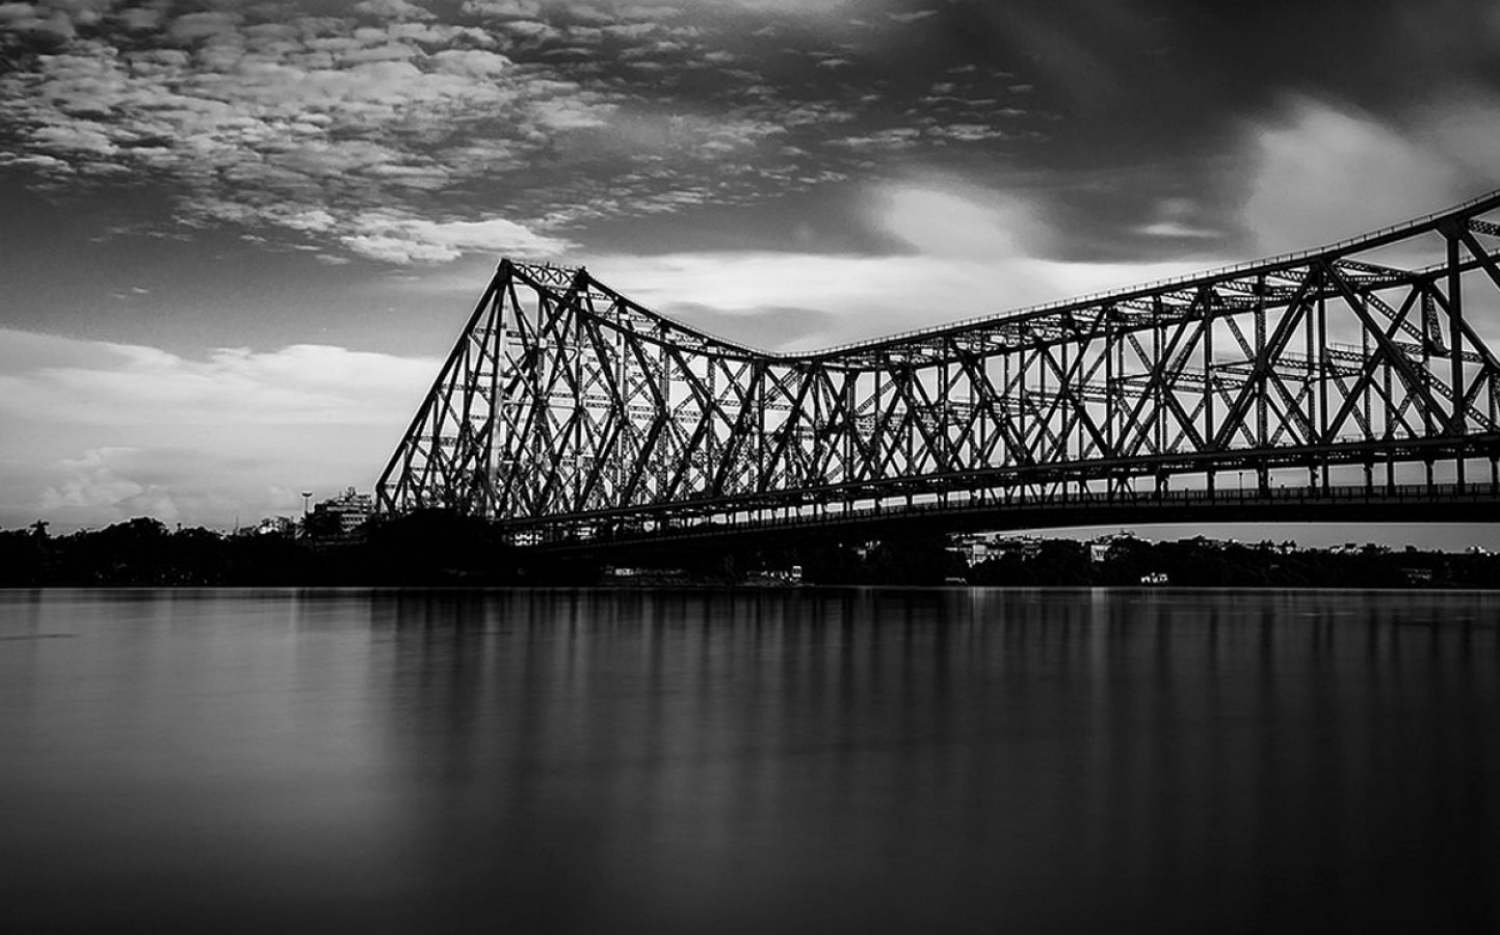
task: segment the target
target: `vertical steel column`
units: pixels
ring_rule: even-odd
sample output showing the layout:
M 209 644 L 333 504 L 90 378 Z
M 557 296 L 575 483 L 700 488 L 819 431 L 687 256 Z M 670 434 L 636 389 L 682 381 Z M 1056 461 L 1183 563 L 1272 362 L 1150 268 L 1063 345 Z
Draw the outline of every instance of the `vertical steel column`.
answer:
M 1326 446 L 1332 444 L 1330 418 L 1328 399 L 1328 383 L 1330 374 L 1331 360 L 1327 339 L 1327 303 L 1326 294 L 1320 292 L 1319 298 L 1317 327 L 1318 359 L 1318 408 L 1319 412 L 1318 433 L 1321 445 Z M 1328 456 L 1326 451 L 1320 456 L 1322 484 L 1326 492 L 1330 478 Z
M 1257 276 L 1255 288 L 1256 299 L 1255 312 L 1255 336 L 1254 351 L 1257 361 L 1265 359 L 1267 334 L 1266 309 L 1266 275 L 1262 273 Z M 1259 448 L 1269 447 L 1267 399 L 1263 388 L 1255 397 L 1256 419 L 1255 446 Z M 1290 315 L 1290 307 L 1286 313 Z
M 1102 455 L 1106 459 L 1113 461 L 1117 459 L 1118 447 L 1116 424 L 1116 371 L 1115 360 L 1118 347 L 1123 345 L 1116 323 L 1116 311 L 1111 305 L 1101 312 L 1105 315 L 1104 330 L 1104 365 L 1105 369 L 1104 386 L 1104 423 L 1103 432 L 1107 449 Z M 1113 500 L 1119 480 L 1117 469 L 1111 468 L 1106 479 L 1106 495 Z
M 1463 436 L 1466 432 L 1465 394 L 1463 360 L 1462 271 L 1460 266 L 1459 233 L 1451 228 L 1446 232 L 1447 246 L 1448 308 L 1450 322 L 1451 384 L 1453 403 L 1453 411 L 1449 432 L 1455 436 Z M 1461 491 L 1465 485 L 1465 463 L 1461 444 L 1455 454 L 1456 482 Z
M 1211 289 L 1205 292 L 1203 314 L 1201 326 L 1203 335 L 1203 401 L 1205 425 L 1204 441 L 1211 447 L 1216 437 L 1214 411 L 1214 402 L 1212 395 L 1214 306 L 1218 294 Z M 1208 461 L 1206 471 L 1207 478 L 1206 485 L 1211 498 L 1215 492 L 1215 473 L 1212 461 Z
M 1162 379 L 1155 379 L 1153 383 L 1154 398 L 1152 402 L 1153 409 L 1152 413 L 1154 453 L 1159 455 L 1165 452 L 1165 422 L 1163 390 L 1166 381 Z M 1162 320 L 1163 307 L 1159 296 L 1153 296 L 1152 347 L 1152 363 L 1154 368 L 1164 373 L 1163 349 Z M 1159 470 L 1157 476 L 1157 488 L 1160 493 L 1162 479 Z

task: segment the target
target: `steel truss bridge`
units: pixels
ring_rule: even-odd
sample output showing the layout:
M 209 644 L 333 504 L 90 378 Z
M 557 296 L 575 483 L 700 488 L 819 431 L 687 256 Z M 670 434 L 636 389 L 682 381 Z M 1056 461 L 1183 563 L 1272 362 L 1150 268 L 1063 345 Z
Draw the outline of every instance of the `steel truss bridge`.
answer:
M 815 532 L 871 537 L 894 528 L 994 529 L 1136 522 L 1255 520 L 1472 520 L 1500 518 L 1500 363 L 1480 332 L 1500 322 L 1500 191 L 1449 210 L 1330 246 L 1162 282 L 810 353 L 770 353 L 722 339 L 642 307 L 579 269 L 502 261 L 377 484 L 378 509 L 390 513 L 440 507 L 494 520 L 517 542 L 557 548 Z

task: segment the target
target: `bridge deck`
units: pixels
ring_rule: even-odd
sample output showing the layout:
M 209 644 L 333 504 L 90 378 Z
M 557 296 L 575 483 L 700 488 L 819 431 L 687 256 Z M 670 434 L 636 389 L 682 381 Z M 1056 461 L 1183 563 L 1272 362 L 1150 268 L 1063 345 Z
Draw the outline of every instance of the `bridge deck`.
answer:
M 707 544 L 793 544 L 806 541 L 866 541 L 892 535 L 971 531 L 998 531 L 1116 525 L 1251 522 L 1500 522 L 1500 486 L 1486 483 L 1376 486 L 1290 487 L 1269 489 L 1191 490 L 1137 492 L 1063 492 L 1039 498 L 999 500 L 980 498 L 826 511 L 781 512 L 777 515 L 674 524 L 646 531 L 584 537 L 571 533 L 525 531 L 521 540 L 538 552 L 601 553 L 700 542 Z

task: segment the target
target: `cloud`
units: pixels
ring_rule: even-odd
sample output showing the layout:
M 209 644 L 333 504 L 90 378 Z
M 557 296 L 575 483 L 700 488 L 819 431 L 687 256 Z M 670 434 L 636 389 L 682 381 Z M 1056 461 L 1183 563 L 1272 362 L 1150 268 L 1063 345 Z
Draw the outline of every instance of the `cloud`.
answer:
M 1417 216 L 1462 200 L 1454 163 L 1438 149 L 1360 111 L 1300 97 L 1289 102 L 1283 114 L 1275 121 L 1253 128 L 1254 180 L 1241 217 L 1255 238 L 1260 252 L 1266 255 L 1314 247 Z
M 719 331 L 726 337 L 771 350 L 809 350 L 1002 312 L 1194 272 L 1204 265 L 1201 258 L 1161 263 L 1089 263 L 1049 260 L 1039 254 L 1053 234 L 1035 205 L 1017 196 L 988 192 L 950 178 L 933 177 L 876 187 L 869 194 L 869 223 L 909 247 L 903 254 L 879 256 L 832 256 L 789 252 L 747 251 L 604 257 L 589 264 L 590 272 L 643 305 Z M 782 324 L 789 309 L 804 309 L 818 327 L 789 330 Z
M 41 517 L 68 525 L 96 525 L 146 513 L 168 521 L 228 527 L 238 514 L 248 519 L 301 504 L 287 501 L 284 491 L 303 485 L 329 493 L 351 484 L 368 489 L 437 372 L 438 362 L 317 345 L 296 345 L 273 351 L 226 347 L 196 360 L 148 346 L 85 341 L 0 330 L 0 434 L 7 439 L 8 456 L 0 459 L 0 526 L 15 526 Z
M 1250 173 L 1244 199 L 1226 212 L 1217 194 L 1136 197 L 1110 222 L 1127 236 L 1171 243 L 1172 258 L 1141 262 L 1139 250 L 1119 262 L 1060 259 L 1054 245 L 1076 236 L 1057 216 L 1051 192 L 1019 184 L 1006 188 L 980 186 L 956 176 L 923 175 L 865 188 L 869 225 L 908 248 L 895 256 L 829 256 L 770 250 L 604 257 L 589 263 L 590 271 L 645 305 L 717 326 L 728 337 L 766 348 L 805 350 L 1176 277 L 1288 250 L 1319 246 L 1428 213 L 1482 193 L 1500 181 L 1488 154 L 1500 152 L 1487 130 L 1500 127 L 1500 107 L 1484 99 L 1424 112 L 1405 125 L 1323 101 L 1299 98 L 1246 132 L 1238 158 Z M 793 307 L 815 314 L 818 327 L 793 335 L 777 323 Z M 1234 241 L 1237 225 L 1249 235 L 1248 244 Z
M 875 223 L 885 231 L 909 244 L 923 254 L 950 257 L 996 259 L 1030 252 L 1028 243 L 1045 233 L 1034 209 L 1019 198 L 982 190 L 970 185 L 949 181 L 945 183 L 892 184 L 879 189 L 875 196 Z
M 191 226 L 233 225 L 344 245 L 362 256 L 401 262 L 441 261 L 498 244 L 546 253 L 561 243 L 544 227 L 580 199 L 579 184 L 633 172 L 639 159 L 669 158 L 699 175 L 685 186 L 698 191 L 717 160 L 732 151 L 750 149 L 768 131 L 762 123 L 755 139 L 733 130 L 746 121 L 715 122 L 680 113 L 671 134 L 643 137 L 631 129 L 653 119 L 637 94 L 596 80 L 588 86 L 541 62 L 520 66 L 503 48 L 556 32 L 549 24 L 507 21 L 481 28 L 460 22 L 436 23 L 430 11 L 402 0 L 373 0 L 355 6 L 350 17 L 302 16 L 271 18 L 258 8 L 192 12 L 166 19 L 151 43 L 138 34 L 140 22 L 109 21 L 48 56 L 32 57 L 0 77 L 0 116 L 14 131 L 2 162 L 34 172 L 39 181 L 76 186 L 79 174 L 162 184 L 177 192 L 176 217 Z M 643 22 L 641 36 L 614 35 L 613 42 L 636 42 L 653 54 L 687 54 L 694 31 Z M 591 161 L 586 176 L 536 182 L 561 155 L 565 162 Z M 41 28 L 36 16 L 12 11 L 0 21 L 0 37 Z M 528 11 L 533 4 L 469 5 L 478 16 Z M 431 194 L 463 192 L 434 218 Z M 655 195 L 679 187 L 666 175 L 656 178 Z M 502 194 L 489 202 L 471 196 L 475 190 Z M 431 233 L 432 243 L 416 244 L 412 236 Z M 306 223 L 314 214 L 332 221 Z
M 275 457 L 253 460 L 223 458 L 219 452 L 199 447 L 119 446 L 88 448 L 74 456 L 62 456 L 39 466 L 32 484 L 15 485 L 15 477 L 0 495 L 0 528 L 13 528 L 43 517 L 57 533 L 80 527 L 94 528 L 145 515 L 166 522 L 228 530 L 234 526 L 251 524 L 264 516 L 300 514 L 303 501 L 294 487 L 266 482 L 279 476 Z M 337 488 L 320 484 L 318 494 L 331 495 Z
M 537 0 L 465 0 L 462 9 L 465 14 L 500 19 L 508 18 L 521 19 L 531 19 L 541 15 L 542 3 Z
M 1219 239 L 1221 232 L 1209 228 L 1194 227 L 1179 220 L 1162 220 L 1139 226 L 1135 230 L 1146 236 L 1172 239 L 1203 240 Z
M 1438 104 L 1417 108 L 1409 121 L 1381 118 L 1346 104 L 1302 96 L 1288 98 L 1273 117 L 1252 123 L 1246 132 L 1251 178 L 1240 219 L 1264 255 L 1315 247 L 1437 211 L 1500 186 L 1500 99 L 1482 95 L 1455 95 Z
M 866 207 L 860 222 L 871 231 L 853 247 L 816 248 L 785 226 L 779 239 L 768 233 L 755 238 L 768 246 L 703 247 L 689 243 L 673 251 L 629 249 L 563 255 L 562 263 L 585 262 L 591 274 L 641 304 L 723 337 L 767 350 L 811 351 L 850 342 L 1183 275 L 1242 259 L 1201 252 L 1154 262 L 1081 262 L 1049 258 L 1052 241 L 1066 233 L 1053 227 L 1040 194 L 1021 194 L 1027 190 L 993 191 L 952 176 L 923 172 L 903 181 L 860 188 L 851 198 Z M 428 274 L 397 286 L 406 294 L 445 301 L 473 294 L 493 268 L 473 258 L 440 273 Z M 1177 204 L 1165 208 L 1188 220 L 1197 217 L 1197 205 Z
M 1069 263 L 1014 256 L 990 259 L 915 255 L 890 257 L 824 256 L 765 252 L 679 253 L 647 257 L 604 257 L 588 266 L 592 274 L 642 304 L 694 324 L 699 307 L 715 308 L 720 314 L 704 325 L 730 338 L 766 349 L 812 351 L 853 341 L 1019 309 L 1033 305 L 1180 275 L 1198 270 L 1198 263 L 1118 264 Z M 822 327 L 791 337 L 770 313 L 785 317 L 788 309 L 805 309 Z M 726 315 L 740 315 L 738 325 Z
M 1459 167 L 1467 188 L 1473 188 L 1476 183 L 1500 188 L 1500 95 L 1471 87 L 1451 94 L 1422 108 L 1421 117 L 1413 130 L 1416 135 L 1438 150 Z M 1495 5 L 1494 20 L 1500 24 L 1500 5 Z
M 434 14 L 423 6 L 403 0 L 362 0 L 353 7 L 355 12 L 378 19 L 399 21 L 412 20 L 429 20 L 434 18 Z
M 173 219 L 191 229 L 235 225 L 275 246 L 316 244 L 323 253 L 398 263 L 441 263 L 497 243 L 541 254 L 573 239 L 589 221 L 675 212 L 701 204 L 733 205 L 799 192 L 845 178 L 855 169 L 926 148 L 982 147 L 1018 137 L 1015 110 L 998 106 L 984 74 L 963 75 L 939 109 L 894 115 L 894 101 L 846 85 L 849 61 L 868 61 L 847 33 L 850 3 L 734 0 L 691 4 L 477 0 L 457 5 L 367 0 L 340 10 L 312 5 L 217 5 L 200 10 L 0 5 L 0 47 L 48 33 L 48 55 L 19 55 L 0 77 L 0 118 L 11 131 L 0 144 L 0 163 L 28 174 L 34 186 L 83 197 L 129 184 L 172 193 Z M 749 26 L 760 21 L 793 24 L 770 61 Z M 886 31 L 904 29 L 902 6 L 883 2 L 876 10 Z
M 239 348 L 222 348 L 197 361 L 149 346 L 81 341 L 77 348 L 88 352 L 67 362 L 34 358 L 29 366 L 13 360 L 0 375 L 0 411 L 13 418 L 60 423 L 130 425 L 138 424 L 217 425 L 228 423 L 314 423 L 369 424 L 389 422 L 391 409 L 403 407 L 435 373 L 435 362 L 320 345 L 295 345 L 268 352 Z M 18 344 L 37 344 L 37 339 L 19 332 L 0 331 Z
M 1149 237 L 1173 240 L 1222 240 L 1225 235 L 1223 231 L 1213 226 L 1203 217 L 1204 211 L 1195 200 L 1183 197 L 1171 197 L 1159 201 L 1156 206 L 1156 219 L 1136 226 L 1135 232 Z
M 182 515 L 168 490 L 161 484 L 141 482 L 130 476 L 144 467 L 149 471 L 150 460 L 141 449 L 105 447 L 86 450 L 81 457 L 62 459 L 56 464 L 58 480 L 43 491 L 37 506 L 44 515 L 56 515 L 67 512 L 97 515 L 114 521 L 131 516 L 148 515 L 168 523 L 176 522 Z
M 457 258 L 466 252 L 479 251 L 522 259 L 542 259 L 555 257 L 567 251 L 572 245 L 565 240 L 539 235 L 520 225 L 501 219 L 474 222 L 454 221 L 444 223 L 372 213 L 355 217 L 352 224 L 363 232 L 341 236 L 343 243 L 356 253 L 371 258 L 399 264 L 427 261 L 446 262 Z

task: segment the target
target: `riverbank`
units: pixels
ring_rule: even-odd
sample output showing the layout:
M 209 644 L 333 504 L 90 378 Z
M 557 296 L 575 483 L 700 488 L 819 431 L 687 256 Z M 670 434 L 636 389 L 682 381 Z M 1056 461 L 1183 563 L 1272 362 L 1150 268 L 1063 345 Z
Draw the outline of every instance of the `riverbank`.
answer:
M 0 587 L 257 586 L 406 586 L 609 585 L 640 587 L 703 585 L 749 587 L 793 584 L 1047 586 L 1302 587 L 1485 589 L 1500 587 L 1500 557 L 1476 550 L 1458 553 L 1352 545 L 1331 549 L 1302 549 L 1289 542 L 1238 543 L 1202 538 L 1157 543 L 1125 534 L 1087 543 L 1063 539 L 1003 539 L 976 555 L 943 536 L 775 549 L 687 550 L 679 554 L 659 553 L 631 565 L 546 559 L 505 543 L 482 521 L 438 514 L 410 516 L 373 526 L 350 538 L 313 538 L 284 535 L 227 535 L 199 528 L 170 530 L 156 520 L 140 518 L 98 530 L 53 537 L 42 527 L 0 532 Z

